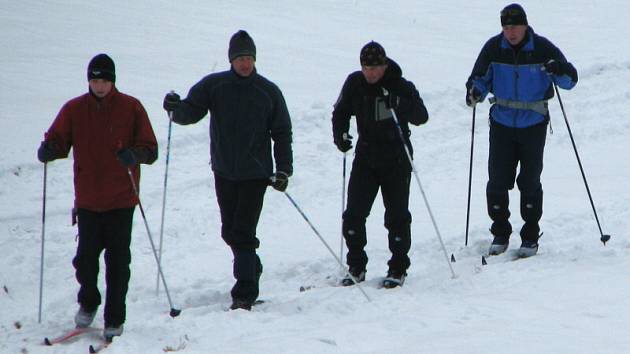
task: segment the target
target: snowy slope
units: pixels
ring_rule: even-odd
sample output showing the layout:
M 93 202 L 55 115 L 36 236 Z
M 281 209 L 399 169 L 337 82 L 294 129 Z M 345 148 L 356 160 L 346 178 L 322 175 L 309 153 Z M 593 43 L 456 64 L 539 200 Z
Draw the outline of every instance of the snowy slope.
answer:
M 107 351 L 111 353 L 158 352 L 171 348 L 187 353 L 623 353 L 629 350 L 630 287 L 626 271 L 630 265 L 630 223 L 627 151 L 630 126 L 630 51 L 626 44 L 630 27 L 616 16 L 630 13 L 630 3 L 610 0 L 598 5 L 586 0 L 523 3 L 533 29 L 552 40 L 577 67 L 581 78 L 574 90 L 561 92 L 604 231 L 614 238 L 603 248 L 558 103 L 550 102 L 554 134 L 548 136 L 543 177 L 545 198 L 540 255 L 511 263 L 508 255 L 494 257 L 482 268 L 480 256 L 487 250 L 489 221 L 485 211 L 487 143 L 487 102 L 477 108 L 470 244 L 463 247 L 470 138 L 471 110 L 464 105 L 464 83 L 483 42 L 500 31 L 498 13 L 506 1 L 341 1 L 118 1 L 107 2 L 63 1 L 3 1 L 0 10 L 0 81 L 4 85 L 0 92 L 0 228 L 0 353 L 84 353 L 95 338 L 89 336 L 59 347 L 43 348 L 41 340 L 73 325 L 77 287 L 71 263 L 76 246 L 69 213 L 73 200 L 71 159 L 51 163 L 48 170 L 43 322 L 37 323 L 41 234 L 42 166 L 34 156 L 40 140 L 64 102 L 87 91 L 85 69 L 91 56 L 107 51 L 117 64 L 117 88 L 143 101 L 159 139 L 161 158 L 153 166 L 143 167 L 142 198 L 155 242 L 159 233 L 167 123 L 160 101 L 171 88 L 183 95 L 204 74 L 227 69 L 228 37 L 241 27 L 248 30 L 258 45 L 257 70 L 278 84 L 285 95 L 294 124 L 295 173 L 288 190 L 336 253 L 339 249 L 342 158 L 332 144 L 329 115 L 346 75 L 357 68 L 361 45 L 372 39 L 380 42 L 419 89 L 431 116 L 428 124 L 412 130 L 419 175 L 449 253 L 455 254 L 457 279 L 452 279 L 416 183 L 412 182 L 411 210 L 413 214 L 412 268 L 403 289 L 378 290 L 389 257 L 380 198 L 376 201 L 368 226 L 368 280 L 364 286 L 372 301 L 368 303 L 358 289 L 333 287 L 339 270 L 332 257 L 283 194 L 269 190 L 258 231 L 265 268 L 260 297 L 268 301 L 251 312 L 226 312 L 232 281 L 230 252 L 219 237 L 220 223 L 209 166 L 208 119 L 190 127 L 174 126 L 164 240 L 163 268 L 174 303 L 183 310 L 181 316 L 172 320 L 164 291 L 156 296 L 156 266 L 140 213 L 136 214 L 132 247 L 132 278 L 129 291 L 125 334 Z M 512 208 L 514 229 L 521 228 L 517 209 Z M 512 193 L 513 205 L 518 205 L 518 193 Z M 519 246 L 516 233 L 511 249 Z M 315 286 L 301 293 L 300 286 Z

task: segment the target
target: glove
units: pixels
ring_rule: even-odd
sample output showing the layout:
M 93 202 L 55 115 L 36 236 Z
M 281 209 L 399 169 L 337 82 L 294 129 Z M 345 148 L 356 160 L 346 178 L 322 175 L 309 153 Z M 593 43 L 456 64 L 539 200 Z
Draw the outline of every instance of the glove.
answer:
M 126 167 L 130 167 L 138 164 L 138 158 L 132 149 L 125 149 L 118 151 L 117 156 L 118 159 L 122 165 Z
M 551 59 L 548 62 L 544 64 L 544 69 L 548 74 L 555 75 L 564 75 L 566 72 L 564 64 Z
M 383 88 L 381 90 L 382 96 L 381 96 L 385 105 L 386 109 L 397 109 L 399 105 L 400 99 L 400 97 L 399 97 Z
M 334 143 L 340 151 L 345 153 L 346 152 L 353 148 L 352 141 L 352 136 L 346 133 L 344 133 L 334 138 Z
M 167 112 L 171 112 L 177 109 L 181 101 L 181 100 L 180 96 L 176 93 L 172 91 L 165 95 L 163 103 L 163 107 Z
M 47 141 L 43 141 L 40 146 L 37 153 L 38 159 L 40 162 L 45 163 L 56 159 L 60 157 L 60 153 L 59 152 L 54 146 L 52 143 Z
M 467 91 L 466 98 L 466 102 L 467 106 L 472 107 L 481 100 L 481 92 L 478 90 L 473 86 Z
M 275 189 L 281 192 L 283 192 L 287 189 L 288 183 L 288 178 L 289 178 L 288 174 L 282 171 L 277 171 L 271 179 L 271 186 Z

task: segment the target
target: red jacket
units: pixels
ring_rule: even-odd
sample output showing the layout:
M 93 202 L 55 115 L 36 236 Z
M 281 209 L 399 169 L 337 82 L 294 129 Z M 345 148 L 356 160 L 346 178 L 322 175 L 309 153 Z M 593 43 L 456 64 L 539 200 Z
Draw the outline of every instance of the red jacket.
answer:
M 116 153 L 123 148 L 138 148 L 148 150 L 152 158 L 144 163 L 152 163 L 157 157 L 157 141 L 146 112 L 141 103 L 135 98 L 119 92 L 114 86 L 111 92 L 100 101 L 89 92 L 67 102 L 62 108 L 46 135 L 46 140 L 51 142 L 65 157 L 73 146 L 74 169 L 75 207 L 98 211 L 133 207 L 138 203 L 126 168 L 117 159 Z M 138 164 L 130 168 L 139 189 L 140 168 Z

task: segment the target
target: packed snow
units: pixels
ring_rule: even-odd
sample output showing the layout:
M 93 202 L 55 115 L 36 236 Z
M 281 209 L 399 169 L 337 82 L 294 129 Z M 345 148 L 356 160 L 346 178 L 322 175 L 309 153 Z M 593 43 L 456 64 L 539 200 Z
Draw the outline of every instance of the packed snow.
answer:
M 123 336 L 116 338 L 108 353 L 425 353 L 627 353 L 630 349 L 630 289 L 627 272 L 630 266 L 630 199 L 628 155 L 630 127 L 630 50 L 627 45 L 630 29 L 622 16 L 630 12 L 630 2 L 613 0 L 597 3 L 585 0 L 523 1 L 530 25 L 557 45 L 577 68 L 581 79 L 572 91 L 560 91 L 604 233 L 613 235 L 608 245 L 603 246 L 557 98 L 550 102 L 553 134 L 548 135 L 543 176 L 545 198 L 539 254 L 533 258 L 511 261 L 520 239 L 515 231 L 508 254 L 490 258 L 485 266 L 480 263 L 490 241 L 485 203 L 488 136 L 486 102 L 477 107 L 469 245 L 464 246 L 472 110 L 464 105 L 465 82 L 484 42 L 500 31 L 499 10 L 509 3 L 500 1 L 249 1 L 3 1 L 0 7 L 1 82 L 0 99 L 0 226 L 0 353 L 85 353 L 98 339 L 98 332 L 54 347 L 42 346 L 43 337 L 52 337 L 72 327 L 78 288 L 71 263 L 74 254 L 76 229 L 69 224 L 73 200 L 71 157 L 48 165 L 42 323 L 38 323 L 42 222 L 43 165 L 35 159 L 38 144 L 64 102 L 87 91 L 86 66 L 95 53 L 107 52 L 116 62 L 118 89 L 144 102 L 160 144 L 160 159 L 152 166 L 142 166 L 141 197 L 155 244 L 159 241 L 168 121 L 162 106 L 163 95 L 172 89 L 183 95 L 205 74 L 228 69 L 227 46 L 232 33 L 245 28 L 256 41 L 258 72 L 275 82 L 284 93 L 293 121 L 295 171 L 287 190 L 337 256 L 340 248 L 343 155 L 332 145 L 331 110 L 347 74 L 359 68 L 359 49 L 370 40 L 379 41 L 419 90 L 431 115 L 427 125 L 412 128 L 416 167 L 448 253 L 456 258 L 452 277 L 417 184 L 411 181 L 412 263 L 404 288 L 379 289 L 389 255 L 380 196 L 368 221 L 368 271 L 364 289 L 372 301 L 368 302 L 357 287 L 335 287 L 341 268 L 284 194 L 269 189 L 258 229 L 264 266 L 260 297 L 267 301 L 250 311 L 227 311 L 233 282 L 231 253 L 220 237 L 220 220 L 209 163 L 208 118 L 193 126 L 173 126 L 163 246 L 164 273 L 174 305 L 183 311 L 173 320 L 163 286 L 156 295 L 157 267 L 140 212 L 136 211 L 132 244 L 132 275 L 127 301 L 127 320 Z M 519 230 L 518 192 L 511 192 L 513 228 Z M 95 326 L 103 326 L 101 306 Z

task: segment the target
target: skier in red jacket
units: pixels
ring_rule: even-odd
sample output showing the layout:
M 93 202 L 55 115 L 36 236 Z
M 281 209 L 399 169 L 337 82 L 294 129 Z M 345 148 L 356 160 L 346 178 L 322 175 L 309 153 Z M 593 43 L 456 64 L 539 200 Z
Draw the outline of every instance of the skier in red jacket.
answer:
M 106 294 L 104 314 L 105 327 L 104 336 L 109 338 L 122 334 L 126 313 L 125 301 L 130 275 L 130 242 L 134 209 L 138 201 L 128 174 L 128 168 L 132 173 L 138 186 L 140 178 L 140 163 L 151 164 L 158 158 L 157 142 L 145 109 L 137 99 L 119 92 L 115 86 L 115 68 L 113 60 L 107 54 L 99 54 L 90 61 L 87 72 L 89 92 L 67 102 L 56 117 L 38 151 L 38 159 L 44 163 L 68 156 L 69 150 L 73 147 L 74 169 L 75 207 L 78 220 L 79 238 L 76 255 L 73 262 L 80 287 L 78 298 L 80 308 L 75 317 L 76 327 L 88 327 L 92 323 L 102 298 L 97 287 L 100 254 L 105 250 L 106 279 Z

